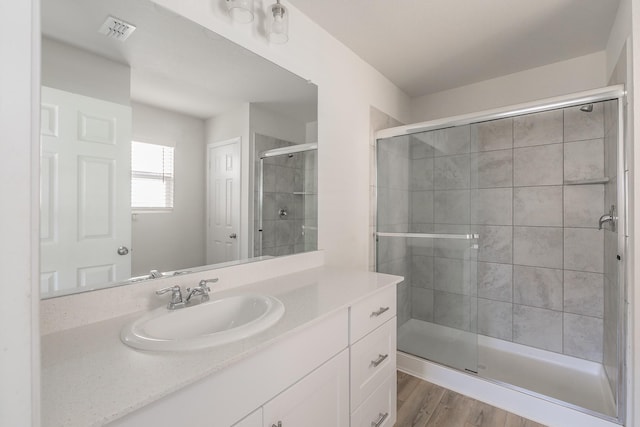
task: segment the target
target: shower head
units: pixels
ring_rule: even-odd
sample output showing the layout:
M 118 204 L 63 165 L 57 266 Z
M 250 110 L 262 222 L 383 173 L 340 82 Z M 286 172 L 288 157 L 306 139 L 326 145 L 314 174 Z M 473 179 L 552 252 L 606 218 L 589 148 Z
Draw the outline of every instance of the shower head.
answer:
M 588 104 L 580 107 L 580 111 L 587 112 L 592 112 L 593 110 L 593 104 Z

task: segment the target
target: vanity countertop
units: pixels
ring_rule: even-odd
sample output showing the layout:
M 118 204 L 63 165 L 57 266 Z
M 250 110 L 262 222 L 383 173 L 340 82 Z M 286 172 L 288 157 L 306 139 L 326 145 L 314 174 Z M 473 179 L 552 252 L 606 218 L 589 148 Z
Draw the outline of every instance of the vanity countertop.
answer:
M 374 293 L 400 283 L 401 277 L 383 274 L 326 267 L 319 267 L 211 294 L 213 299 L 219 296 L 245 292 L 256 292 L 275 296 L 285 304 L 285 313 L 278 323 L 266 331 L 249 338 L 229 344 L 205 350 L 176 352 L 155 352 L 134 350 L 121 342 L 119 336 L 121 329 L 129 322 L 141 316 L 140 312 L 42 336 L 42 427 L 83 427 L 104 425 L 203 378 L 227 367 L 289 336 Z

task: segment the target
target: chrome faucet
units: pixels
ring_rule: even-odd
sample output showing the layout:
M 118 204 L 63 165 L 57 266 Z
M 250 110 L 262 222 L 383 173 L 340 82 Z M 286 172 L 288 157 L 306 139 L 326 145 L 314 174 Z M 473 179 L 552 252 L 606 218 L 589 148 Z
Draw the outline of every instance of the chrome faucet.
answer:
M 186 298 L 183 298 L 182 290 L 180 286 L 176 285 L 157 290 L 155 295 L 162 295 L 171 291 L 171 299 L 167 306 L 168 310 L 173 310 L 182 308 L 204 302 L 209 300 L 209 293 L 211 290 L 207 283 L 217 283 L 218 278 L 201 280 L 197 287 L 186 289 L 187 294 Z M 201 296 L 198 303 L 191 301 L 193 296 Z
M 598 229 L 602 231 L 603 225 L 604 223 L 609 222 L 611 231 L 614 232 L 616 231 L 616 222 L 617 218 L 615 215 L 615 207 L 616 206 L 612 205 L 608 214 L 605 214 L 600 217 L 598 223 Z
M 179 285 L 175 285 L 166 288 L 160 289 L 156 291 L 156 295 L 162 295 L 168 292 L 172 292 L 170 301 L 167 306 L 168 310 L 173 310 L 181 308 L 184 308 L 186 304 L 183 300 L 182 291 Z
M 209 300 L 209 293 L 211 290 L 207 283 L 216 283 L 218 280 L 218 278 L 214 278 L 212 279 L 208 279 L 200 281 L 197 287 L 193 288 L 187 288 L 188 295 L 185 302 L 189 303 L 191 299 L 194 295 L 200 295 L 200 302 L 204 302 Z

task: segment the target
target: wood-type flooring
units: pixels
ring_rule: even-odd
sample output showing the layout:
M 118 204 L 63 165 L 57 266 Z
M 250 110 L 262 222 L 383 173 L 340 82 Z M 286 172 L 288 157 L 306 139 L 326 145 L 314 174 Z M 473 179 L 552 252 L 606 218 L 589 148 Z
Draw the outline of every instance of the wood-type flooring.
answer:
M 436 385 L 422 380 L 402 372 L 398 372 L 397 379 L 398 388 L 397 409 L 397 421 L 394 427 L 545 427 L 540 424 Z

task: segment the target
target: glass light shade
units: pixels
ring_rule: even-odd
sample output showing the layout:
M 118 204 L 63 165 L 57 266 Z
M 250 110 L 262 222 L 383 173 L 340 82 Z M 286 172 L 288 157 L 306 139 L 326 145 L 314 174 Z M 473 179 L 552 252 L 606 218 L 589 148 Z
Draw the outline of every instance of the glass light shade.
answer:
M 276 4 L 274 4 L 270 7 L 271 13 L 268 18 L 269 20 L 268 36 L 271 43 L 282 44 L 288 42 L 288 22 L 289 14 L 287 10 L 278 0 Z
M 228 10 L 231 17 L 233 21 L 240 23 L 249 23 L 253 21 L 254 15 L 253 0 L 226 0 Z

